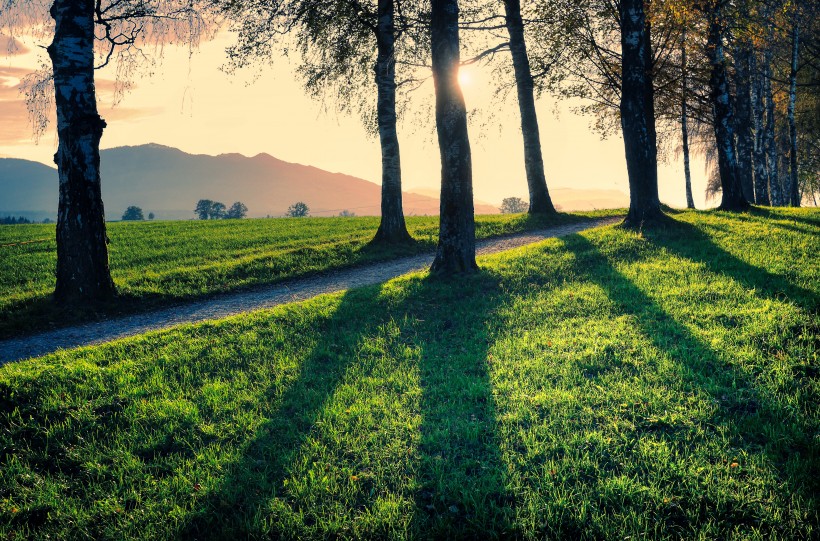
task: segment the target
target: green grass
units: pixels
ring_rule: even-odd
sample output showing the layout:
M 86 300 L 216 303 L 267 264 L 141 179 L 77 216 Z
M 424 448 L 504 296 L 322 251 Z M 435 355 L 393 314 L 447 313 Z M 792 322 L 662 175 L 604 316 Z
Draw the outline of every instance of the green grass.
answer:
M 435 281 L 420 273 L 371 287 L 212 323 L 175 329 L 102 346 L 65 352 L 0 368 L 0 539 L 475 538 L 584 539 L 817 539 L 820 535 L 820 268 L 820 212 L 780 210 L 740 215 L 680 212 L 667 230 L 637 234 L 610 227 L 479 260 L 483 272 L 470 278 Z
M 378 227 L 379 219 L 374 217 L 357 218 L 325 218 L 166 222 L 120 222 L 108 224 L 111 268 L 120 296 L 115 302 L 95 306 L 62 308 L 53 305 L 50 297 L 55 285 L 56 248 L 54 225 L 0 226 L 0 338 L 117 314 L 125 314 L 204 296 L 234 291 L 328 270 L 433 250 L 438 234 L 438 217 L 410 217 L 407 228 L 419 242 L 414 247 L 387 248 L 368 246 Z M 573 215 L 565 214 L 541 219 L 520 215 L 479 216 L 477 220 L 477 238 L 484 238 L 577 221 L 584 218 L 616 214 L 620 211 L 601 211 Z

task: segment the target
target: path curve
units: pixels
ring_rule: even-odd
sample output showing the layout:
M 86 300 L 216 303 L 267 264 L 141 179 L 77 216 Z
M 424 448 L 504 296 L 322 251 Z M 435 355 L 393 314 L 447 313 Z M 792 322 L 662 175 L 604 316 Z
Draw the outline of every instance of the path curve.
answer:
M 0 341 L 0 364 L 45 355 L 59 350 L 99 344 L 152 331 L 161 330 L 180 325 L 213 320 L 288 303 L 302 301 L 320 295 L 380 283 L 404 274 L 429 268 L 434 256 L 429 253 L 420 255 L 348 268 L 299 279 L 295 279 L 248 291 L 222 295 L 158 310 L 49 331 L 24 337 Z M 620 221 L 624 217 L 611 217 L 477 241 L 477 255 L 488 255 L 536 243 L 549 238 L 564 236 Z

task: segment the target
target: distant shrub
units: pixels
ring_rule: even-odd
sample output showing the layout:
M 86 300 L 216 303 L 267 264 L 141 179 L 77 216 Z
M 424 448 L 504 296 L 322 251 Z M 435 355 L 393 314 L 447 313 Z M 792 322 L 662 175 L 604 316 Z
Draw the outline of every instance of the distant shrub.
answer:
M 153 212 L 150 212 L 148 215 L 148 220 L 154 220 L 155 218 L 155 216 Z
M 528 204 L 522 199 L 518 197 L 510 197 L 503 199 L 500 209 L 501 213 L 506 214 L 522 213 L 528 211 Z
M 246 217 L 248 209 L 246 205 L 241 202 L 235 202 L 226 212 L 224 218 L 229 219 L 241 219 Z
M 339 213 L 339 217 L 355 217 L 356 215 L 355 213 L 348 210 L 344 210 Z
M 136 206 L 129 206 L 126 210 L 122 217 L 122 221 L 141 221 L 145 219 L 141 208 Z
M 228 210 L 223 203 L 206 199 L 203 199 L 198 201 L 194 211 L 200 220 L 229 219 L 239 219 L 244 218 L 247 214 L 248 209 L 242 202 L 235 202 Z
M 286 216 L 288 217 L 292 217 L 296 218 L 309 216 L 309 208 L 307 204 L 303 202 L 296 202 L 287 209 Z

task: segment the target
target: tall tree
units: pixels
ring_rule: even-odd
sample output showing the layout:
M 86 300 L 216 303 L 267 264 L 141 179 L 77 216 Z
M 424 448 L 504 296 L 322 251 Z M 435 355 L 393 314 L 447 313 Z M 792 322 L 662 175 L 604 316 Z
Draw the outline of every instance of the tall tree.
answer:
M 397 131 L 396 94 L 395 8 L 395 0 L 378 0 L 378 18 L 376 26 L 377 58 L 375 66 L 378 93 L 377 102 L 378 128 L 381 146 L 382 168 L 381 222 L 374 240 L 378 242 L 395 243 L 403 243 L 412 242 L 412 238 L 407 231 L 403 212 L 400 155 Z
M 744 197 L 739 178 L 734 136 L 734 118 L 723 43 L 726 24 L 724 10 L 724 0 L 712 0 L 705 9 L 708 23 L 708 34 L 706 50 L 712 69 L 710 80 L 710 92 L 713 108 L 715 136 L 718 156 L 718 162 L 722 193 L 722 200 L 719 209 L 734 211 L 748 208 L 748 203 Z
M 765 137 L 765 108 L 763 75 L 759 72 L 757 64 L 757 55 L 753 54 L 751 58 L 752 72 L 754 79 L 752 87 L 753 97 L 754 149 L 753 153 L 755 173 L 755 204 L 770 206 L 768 173 Z
M 800 34 L 798 9 L 794 9 L 792 20 L 791 39 L 791 57 L 789 83 L 788 119 L 790 140 L 789 153 L 790 160 L 789 190 L 789 201 L 791 206 L 800 207 L 801 199 L 798 181 L 798 146 L 796 120 L 795 115 L 799 56 Z
M 475 234 L 471 151 L 468 133 L 466 107 L 458 79 L 460 53 L 458 0 L 431 0 L 431 37 L 432 65 L 436 102 L 436 124 L 442 168 L 439 241 L 431 272 L 441 274 L 473 273 L 477 268 L 475 257 Z
M 625 222 L 626 226 L 637 228 L 662 218 L 658 190 L 657 163 L 657 150 L 652 72 L 651 29 L 644 8 L 644 0 L 621 0 L 619 7 L 622 55 L 622 83 L 620 109 L 630 189 L 630 207 Z
M 687 208 L 691 209 L 695 208 L 692 189 L 690 162 L 689 133 L 689 105 L 688 62 L 686 34 L 685 25 L 681 34 L 681 126 L 682 148 L 684 164 L 685 186 L 685 191 L 687 203 Z
M 52 62 L 57 112 L 59 145 L 55 158 L 59 176 L 59 199 L 57 229 L 57 264 L 55 297 L 61 301 L 94 301 L 108 299 L 116 293 L 110 273 L 104 211 L 101 193 L 99 145 L 106 122 L 98 115 L 94 82 L 94 14 L 95 0 L 55 0 L 50 11 L 55 23 L 54 40 L 47 50 Z
M 547 188 L 537 115 L 535 105 L 534 84 L 526 45 L 520 0 L 504 0 L 506 26 L 509 36 L 511 53 L 515 77 L 524 143 L 525 166 L 530 198 L 529 213 L 534 214 L 547 214 L 556 212 Z
M 735 124 L 738 171 L 739 180 L 744 198 L 751 203 L 755 200 L 754 189 L 754 164 L 753 159 L 754 141 L 752 111 L 752 83 L 751 60 L 754 54 L 751 41 L 744 37 L 736 45 L 734 52 L 735 76 L 735 101 L 736 105 Z

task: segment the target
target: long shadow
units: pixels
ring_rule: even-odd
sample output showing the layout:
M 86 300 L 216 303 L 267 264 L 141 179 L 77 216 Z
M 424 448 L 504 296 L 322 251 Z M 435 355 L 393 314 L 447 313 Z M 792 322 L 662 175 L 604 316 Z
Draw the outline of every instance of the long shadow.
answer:
M 427 539 L 488 539 L 515 536 L 515 498 L 507 489 L 507 473 L 502 459 L 497 431 L 497 414 L 488 367 L 488 350 L 493 341 L 491 323 L 502 303 L 503 292 L 497 277 L 485 271 L 474 276 L 452 279 L 428 279 L 417 288 L 408 291 L 408 313 L 417 320 L 424 319 L 417 330 L 430 338 L 424 344 L 420 363 L 421 399 L 421 436 L 416 479 L 415 510 L 410 527 L 413 537 Z
M 370 287 L 346 292 L 337 308 L 321 330 L 322 336 L 305 360 L 301 363 L 298 378 L 282 391 L 278 386 L 271 386 L 264 395 L 262 415 L 267 418 L 241 452 L 241 457 L 227 468 L 227 472 L 220 486 L 210 491 L 207 496 L 199 501 L 178 535 L 179 539 L 241 539 L 265 534 L 250 531 L 261 508 L 270 500 L 283 492 L 283 483 L 288 475 L 288 466 L 295 458 L 326 404 L 341 381 L 355 353 L 355 346 L 362 337 L 372 332 L 380 317 L 362 317 L 363 310 L 378 308 L 379 287 Z
M 779 212 L 763 207 L 752 207 L 746 214 L 747 216 L 752 217 L 761 218 L 765 220 L 769 220 L 773 219 L 778 220 L 790 220 L 802 224 L 812 226 L 816 228 L 820 227 L 820 212 L 815 213 L 816 218 L 811 218 L 792 213 L 787 213 Z
M 718 407 L 710 425 L 717 428 L 715 438 L 722 429 L 728 432 L 732 446 L 766 454 L 769 464 L 773 465 L 781 481 L 781 496 L 785 498 L 797 492 L 813 507 L 814 517 L 819 512 L 817 496 L 820 492 L 820 445 L 814 435 L 816 428 L 805 422 L 794 407 L 780 403 L 757 388 L 753 376 L 731 362 L 694 335 L 691 330 L 668 314 L 662 306 L 617 270 L 607 256 L 601 253 L 595 245 L 579 234 L 565 238 L 567 249 L 575 253 L 577 268 L 605 291 L 619 312 L 632 315 L 641 332 L 658 351 L 667 353 L 681 368 L 679 372 L 683 383 L 694 393 L 706 393 Z M 691 494 L 656 516 L 668 534 L 686 536 L 686 532 L 697 531 L 696 524 L 706 520 L 715 520 L 722 530 L 719 538 L 725 538 L 738 530 L 757 531 L 765 538 L 780 533 L 778 521 L 766 521 L 750 512 L 742 504 L 733 509 L 724 502 L 710 501 L 711 495 L 703 493 L 698 500 L 687 501 Z M 749 280 L 774 279 L 761 269 L 747 269 L 739 266 L 723 273 Z M 657 435 L 656 427 L 648 426 L 637 437 Z M 781 291 L 793 292 L 794 288 L 779 281 L 774 285 Z M 697 262 L 708 256 L 696 251 Z M 657 234 L 655 241 L 661 244 L 662 236 Z M 730 262 L 737 264 L 738 260 L 730 256 Z
M 797 285 L 780 275 L 774 274 L 763 268 L 755 266 L 737 257 L 718 245 L 705 233 L 691 224 L 676 219 L 664 231 L 649 231 L 645 232 L 647 238 L 655 244 L 664 247 L 672 254 L 704 265 L 710 272 L 727 276 L 749 288 L 754 288 L 759 295 L 768 298 L 781 300 L 785 298 L 812 312 L 817 312 L 820 307 L 820 295 L 816 292 Z
M 414 482 L 388 481 L 387 485 L 360 478 L 353 495 L 324 494 L 321 498 L 336 500 L 334 507 L 355 506 L 341 511 L 343 515 L 365 515 L 381 496 L 397 496 L 411 502 L 412 518 L 405 526 L 413 537 L 480 537 L 492 531 L 508 531 L 512 518 L 495 430 L 496 415 L 485 361 L 489 339 L 476 339 L 501 293 L 496 278 L 483 273 L 464 282 L 414 279 L 403 284 L 396 296 L 377 287 L 348 291 L 324 328 L 322 336 L 302 364 L 298 379 L 278 396 L 272 387 L 264 414 L 267 419 L 228 470 L 221 484 L 200 501 L 177 537 L 187 539 L 287 538 L 302 535 L 325 537 L 335 533 L 323 530 L 331 521 L 338 524 L 341 516 L 327 517 L 284 487 L 287 480 L 299 471 L 300 456 L 308 439 L 317 432 L 316 424 L 348 370 L 354 368 L 357 350 L 365 341 L 383 338 L 385 325 L 397 326 L 402 345 L 417 350 L 421 394 L 416 405 L 421 421 L 418 446 L 407 456 L 406 475 Z M 290 524 L 271 514 L 270 503 L 275 499 L 305 519 L 299 524 Z M 379 538 L 390 535 L 395 525 L 381 524 L 348 531 L 348 535 Z M 474 291 L 476 284 L 483 291 L 479 299 Z

